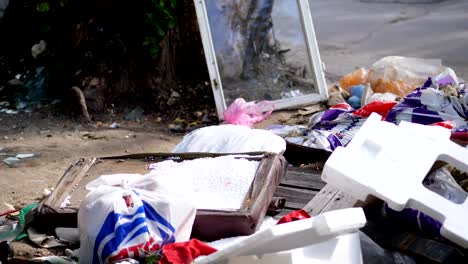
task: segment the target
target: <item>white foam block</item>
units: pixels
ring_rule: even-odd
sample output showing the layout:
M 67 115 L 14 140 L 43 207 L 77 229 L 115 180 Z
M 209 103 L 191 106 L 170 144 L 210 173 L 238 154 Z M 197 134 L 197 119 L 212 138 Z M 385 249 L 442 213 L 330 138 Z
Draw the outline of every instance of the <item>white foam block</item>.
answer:
M 340 255 L 348 260 L 341 263 L 361 263 L 362 259 L 358 236 L 345 236 L 348 234 L 353 234 L 357 235 L 356 231 L 365 225 L 366 219 L 362 209 L 360 208 L 350 208 L 336 211 L 327 212 L 318 216 L 302 220 L 274 226 L 244 238 L 215 253 L 205 257 L 197 259 L 194 263 L 200 264 L 209 263 L 306 263 L 304 260 L 320 259 L 329 261 L 334 256 L 339 259 Z M 349 262 L 348 256 L 358 261 L 356 262 Z M 280 262 L 270 262 L 277 257 Z M 332 262 L 322 262 L 325 263 L 334 263 Z
M 423 186 L 422 182 L 433 165 L 438 160 L 445 161 L 463 171 L 468 171 L 468 151 L 449 140 L 451 131 L 441 127 L 420 125 L 406 122 L 402 122 L 398 125 L 382 121 L 380 115 L 372 114 L 347 147 L 338 147 L 326 162 L 322 175 L 323 180 L 359 199 L 364 201 L 370 194 L 387 202 L 391 209 L 400 211 L 405 208 L 412 208 L 420 211 L 443 223 L 441 230 L 441 235 L 468 249 L 468 229 L 464 227 L 468 221 L 468 200 L 461 204 L 456 204 L 433 192 Z

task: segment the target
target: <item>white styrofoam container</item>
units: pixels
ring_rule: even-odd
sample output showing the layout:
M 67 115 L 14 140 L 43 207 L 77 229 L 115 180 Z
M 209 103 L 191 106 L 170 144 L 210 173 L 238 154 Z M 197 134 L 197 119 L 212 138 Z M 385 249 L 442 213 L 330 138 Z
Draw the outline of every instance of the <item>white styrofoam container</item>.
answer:
M 439 160 L 444 161 L 463 171 L 468 171 L 468 150 L 450 141 L 450 130 L 435 126 L 426 126 L 402 121 L 398 126 L 392 123 L 381 121 L 381 116 L 373 113 L 364 124 L 347 147 L 338 147 L 326 162 L 322 175 L 323 180 L 359 199 L 364 201 L 370 194 L 387 202 L 390 208 L 400 211 L 406 208 L 412 208 L 420 211 L 443 223 L 440 234 L 463 247 L 468 248 L 468 230 L 465 226 L 468 221 L 468 200 L 461 204 L 456 204 L 424 187 L 422 182 L 435 162 Z
M 365 225 L 366 221 L 362 208 L 351 208 L 329 212 L 307 219 L 273 226 L 250 236 L 241 238 L 228 246 L 208 256 L 199 258 L 193 263 L 200 264 L 210 263 L 249 264 L 273 264 L 328 263 L 345 263 L 358 264 L 362 263 L 362 255 L 357 230 Z

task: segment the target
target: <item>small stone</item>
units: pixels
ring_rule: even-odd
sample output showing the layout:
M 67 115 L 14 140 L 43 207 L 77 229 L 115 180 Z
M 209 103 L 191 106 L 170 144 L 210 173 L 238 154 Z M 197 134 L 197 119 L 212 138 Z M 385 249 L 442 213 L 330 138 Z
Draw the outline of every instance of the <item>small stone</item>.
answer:
M 162 121 L 162 118 L 160 117 L 158 117 L 154 120 L 159 123 L 160 122 Z
M 171 97 L 176 97 L 174 98 L 180 97 L 180 94 L 178 92 L 174 91 L 171 93 Z
M 170 130 L 171 132 L 176 133 L 185 133 L 186 131 L 185 127 L 183 125 L 179 124 L 177 125 L 176 125 L 172 128 Z

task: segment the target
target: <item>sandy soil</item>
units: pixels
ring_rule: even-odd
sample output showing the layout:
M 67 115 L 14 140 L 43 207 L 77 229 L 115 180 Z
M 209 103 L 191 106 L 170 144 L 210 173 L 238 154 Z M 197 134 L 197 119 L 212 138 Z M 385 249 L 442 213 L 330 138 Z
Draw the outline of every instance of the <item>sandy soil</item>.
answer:
M 4 148 L 0 152 L 5 152 L 13 155 L 19 153 L 35 153 L 39 156 L 23 160 L 15 167 L 11 167 L 0 161 L 0 212 L 6 210 L 5 202 L 17 206 L 21 206 L 33 202 L 43 197 L 43 189 L 54 187 L 68 166 L 75 160 L 81 157 L 104 156 L 143 152 L 169 152 L 181 139 L 181 135 L 174 135 L 169 133 L 166 126 L 155 121 L 157 116 L 143 116 L 141 123 L 116 119 L 95 123 L 91 126 L 83 125 L 78 121 L 74 121 L 65 116 L 52 116 L 47 114 L 35 113 L 11 115 L 0 114 L 0 148 Z M 111 129 L 107 126 L 117 121 L 121 127 L 117 129 Z M 0 157 L 1 161 L 6 157 Z

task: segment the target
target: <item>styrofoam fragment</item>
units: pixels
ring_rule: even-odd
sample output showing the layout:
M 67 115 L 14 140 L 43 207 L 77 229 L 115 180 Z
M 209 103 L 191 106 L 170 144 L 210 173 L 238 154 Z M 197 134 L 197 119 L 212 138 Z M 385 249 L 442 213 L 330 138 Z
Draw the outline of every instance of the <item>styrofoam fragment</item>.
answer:
M 366 219 L 362 208 L 350 208 L 323 213 L 320 215 L 307 219 L 273 226 L 267 229 L 258 232 L 253 235 L 240 239 L 235 243 L 231 243 L 226 247 L 219 251 L 205 257 L 197 259 L 194 263 L 200 264 L 211 263 L 269 263 L 273 264 L 280 263 L 362 263 L 362 258 L 357 230 L 365 225 Z M 339 258 L 344 262 L 335 262 Z
M 402 122 L 398 125 L 382 121 L 378 114 L 372 114 L 346 148 L 338 147 L 326 162 L 321 178 L 328 183 L 340 189 L 361 200 L 365 200 L 370 194 L 387 202 L 390 208 L 400 211 L 405 208 L 412 208 L 420 211 L 443 223 L 441 230 L 441 235 L 468 249 L 468 230 L 464 227 L 468 219 L 468 200 L 461 204 L 456 204 L 435 193 L 424 187 L 422 182 L 433 165 L 438 160 L 444 161 L 464 171 L 468 171 L 468 151 L 449 140 L 450 130 L 435 126 L 426 126 L 406 122 Z

